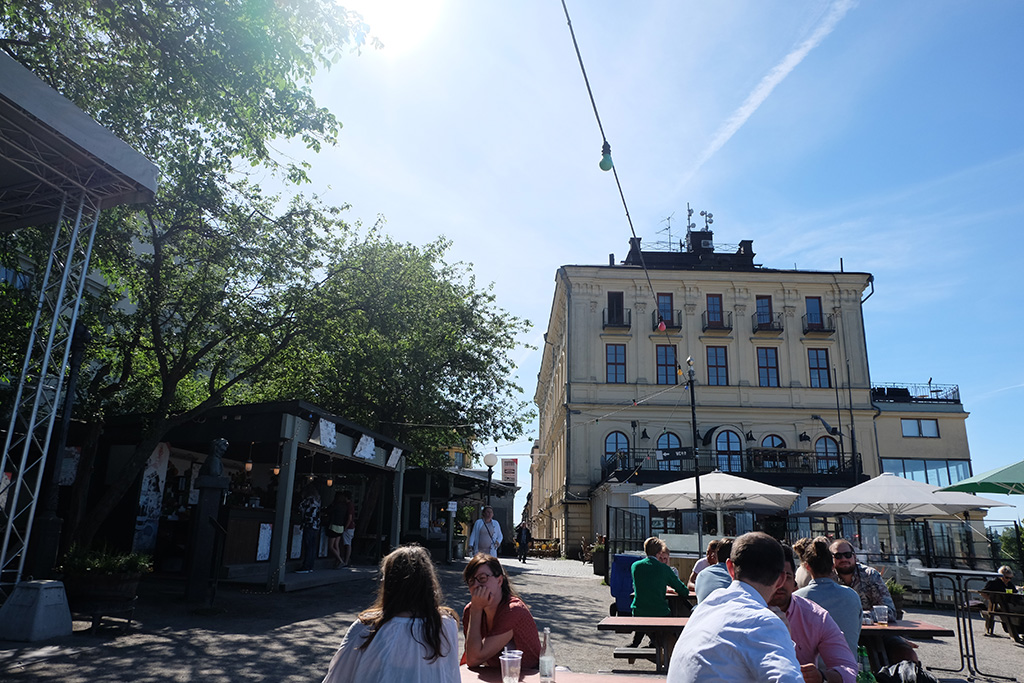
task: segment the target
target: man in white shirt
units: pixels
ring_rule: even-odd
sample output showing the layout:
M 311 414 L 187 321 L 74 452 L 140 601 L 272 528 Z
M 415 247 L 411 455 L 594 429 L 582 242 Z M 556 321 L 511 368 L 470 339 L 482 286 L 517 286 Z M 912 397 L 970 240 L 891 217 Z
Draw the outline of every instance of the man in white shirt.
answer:
M 475 523 L 472 531 L 468 540 L 468 544 L 474 554 L 482 553 L 497 557 L 502 540 L 502 534 L 499 523 L 493 519 L 493 509 L 489 506 L 483 507 L 482 516 Z
M 709 683 L 729 681 L 767 681 L 773 683 L 803 683 L 803 676 L 788 629 L 781 619 L 767 607 L 767 601 L 785 579 L 783 551 L 778 541 L 760 531 L 741 535 L 733 544 L 727 567 L 733 581 L 729 587 L 715 591 L 695 608 L 673 651 L 667 677 L 669 683 Z

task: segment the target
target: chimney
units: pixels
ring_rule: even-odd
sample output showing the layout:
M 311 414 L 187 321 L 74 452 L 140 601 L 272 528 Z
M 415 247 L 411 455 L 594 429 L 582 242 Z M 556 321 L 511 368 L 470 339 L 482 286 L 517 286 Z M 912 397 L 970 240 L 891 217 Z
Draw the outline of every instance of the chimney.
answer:
M 610 253 L 609 256 L 609 261 L 608 265 L 610 266 L 614 266 L 615 264 L 614 253 Z

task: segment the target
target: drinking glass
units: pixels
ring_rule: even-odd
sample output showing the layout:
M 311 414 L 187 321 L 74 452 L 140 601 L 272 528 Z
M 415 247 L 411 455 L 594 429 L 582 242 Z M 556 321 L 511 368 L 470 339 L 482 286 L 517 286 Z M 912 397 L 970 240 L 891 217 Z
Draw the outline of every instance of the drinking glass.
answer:
M 502 677 L 502 683 L 519 683 L 522 657 L 504 653 L 499 659 L 501 665 Z
M 875 605 L 873 608 L 876 621 L 881 625 L 887 625 L 888 621 L 888 610 L 887 606 L 883 605 Z

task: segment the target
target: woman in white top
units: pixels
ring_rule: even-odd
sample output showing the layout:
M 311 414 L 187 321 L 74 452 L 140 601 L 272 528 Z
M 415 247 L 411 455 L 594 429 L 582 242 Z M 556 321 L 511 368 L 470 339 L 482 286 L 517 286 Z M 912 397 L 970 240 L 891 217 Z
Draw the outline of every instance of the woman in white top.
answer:
M 393 683 L 459 683 L 458 625 L 454 611 L 442 605 L 441 589 L 429 553 L 420 546 L 402 546 L 386 556 L 381 565 L 382 576 L 376 602 L 352 624 L 331 662 L 323 683 Z

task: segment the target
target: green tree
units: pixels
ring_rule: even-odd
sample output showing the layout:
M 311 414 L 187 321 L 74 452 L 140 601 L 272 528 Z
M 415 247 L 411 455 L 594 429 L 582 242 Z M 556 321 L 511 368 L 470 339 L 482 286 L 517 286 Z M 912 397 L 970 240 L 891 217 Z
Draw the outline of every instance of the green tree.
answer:
M 89 383 L 94 401 L 109 409 L 148 410 L 152 418 L 136 452 L 83 523 L 78 534 L 86 543 L 131 485 L 155 444 L 181 417 L 223 400 L 233 387 L 258 373 L 268 361 L 308 329 L 312 300 L 300 292 L 316 285 L 310 275 L 316 256 L 334 248 L 323 240 L 339 227 L 336 212 L 298 198 L 285 208 L 245 180 L 245 172 L 255 166 L 295 183 L 305 179 L 306 166 L 278 158 L 271 147 L 276 139 L 299 139 L 314 151 L 335 141 L 341 125 L 333 113 L 317 105 L 309 87 L 314 74 L 337 59 L 346 48 L 363 46 L 367 26 L 330 0 L 184 0 L 178 3 L 101 0 L 55 0 L 45 3 L 12 0 L 0 5 L 0 48 L 161 167 L 160 187 L 155 201 L 138 211 L 126 206 L 104 212 L 93 258 L 113 289 L 100 309 L 105 315 L 92 350 L 102 364 Z M 22 231 L 4 238 L 2 254 L 45 258 L 40 232 Z M 119 313 L 113 302 L 123 295 L 135 309 L 130 316 Z M 6 310 L 17 312 L 13 299 Z
M 442 451 L 453 445 L 470 445 L 472 441 L 511 440 L 520 436 L 531 414 L 518 396 L 521 390 L 510 378 L 515 368 L 509 356 L 517 345 L 516 336 L 529 329 L 529 323 L 498 308 L 491 290 L 479 288 L 468 266 L 444 260 L 451 243 L 443 238 L 421 247 L 396 242 L 381 233 L 379 227 L 348 246 L 344 260 L 345 266 L 318 293 L 325 297 L 322 308 L 343 313 L 325 319 L 303 345 L 293 345 L 273 362 L 270 375 L 252 390 L 257 400 L 284 396 L 306 399 L 415 447 L 414 461 L 425 466 L 445 466 Z

